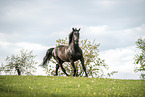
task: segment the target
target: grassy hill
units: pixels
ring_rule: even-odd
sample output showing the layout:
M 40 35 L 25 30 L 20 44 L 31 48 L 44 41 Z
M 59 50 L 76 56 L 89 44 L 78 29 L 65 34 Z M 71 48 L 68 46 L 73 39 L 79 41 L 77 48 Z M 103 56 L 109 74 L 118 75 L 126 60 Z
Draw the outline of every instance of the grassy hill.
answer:
M 40 97 L 68 97 L 72 96 L 79 97 L 79 96 L 86 97 L 90 96 L 95 97 L 104 97 L 108 96 L 113 97 L 113 96 L 118 97 L 122 96 L 137 97 L 145 97 L 145 81 L 141 80 L 124 80 L 112 79 L 94 78 L 74 77 L 62 77 L 42 76 L 2 76 L 1 74 L 0 79 L 0 97 L 6 96 L 15 97 L 35 97 L 33 96 Z

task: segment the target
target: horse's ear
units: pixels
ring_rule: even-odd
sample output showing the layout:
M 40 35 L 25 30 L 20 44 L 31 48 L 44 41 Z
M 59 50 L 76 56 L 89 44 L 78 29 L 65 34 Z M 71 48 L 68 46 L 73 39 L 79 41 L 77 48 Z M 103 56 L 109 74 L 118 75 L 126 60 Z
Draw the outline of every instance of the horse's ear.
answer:
M 73 31 L 76 29 L 72 28 Z
M 80 31 L 81 28 L 80 27 L 78 31 Z

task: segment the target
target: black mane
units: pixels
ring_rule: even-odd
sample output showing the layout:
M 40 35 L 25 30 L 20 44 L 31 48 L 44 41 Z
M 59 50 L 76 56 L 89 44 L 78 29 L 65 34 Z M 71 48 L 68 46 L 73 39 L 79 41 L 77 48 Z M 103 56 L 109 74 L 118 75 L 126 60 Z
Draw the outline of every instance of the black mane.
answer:
M 69 35 L 69 46 L 71 44 L 73 36 L 73 30 Z

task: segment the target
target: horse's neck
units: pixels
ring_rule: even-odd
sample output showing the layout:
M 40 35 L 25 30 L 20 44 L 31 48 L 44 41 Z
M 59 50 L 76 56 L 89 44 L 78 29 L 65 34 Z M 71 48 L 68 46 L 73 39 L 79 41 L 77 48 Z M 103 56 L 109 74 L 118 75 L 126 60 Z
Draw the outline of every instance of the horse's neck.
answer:
M 74 51 L 77 51 L 75 52 L 79 51 L 79 44 L 75 44 L 72 40 L 72 42 L 69 47 Z

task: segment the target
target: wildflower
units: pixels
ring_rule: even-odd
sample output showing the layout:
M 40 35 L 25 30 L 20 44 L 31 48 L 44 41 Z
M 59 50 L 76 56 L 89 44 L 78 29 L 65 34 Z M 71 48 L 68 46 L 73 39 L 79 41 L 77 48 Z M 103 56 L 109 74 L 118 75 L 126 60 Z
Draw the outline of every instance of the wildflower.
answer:
M 103 93 L 99 92 L 99 96 L 100 95 Z
M 56 88 L 56 93 L 58 90 L 58 88 Z
M 32 90 L 34 89 L 29 86 L 29 89 Z
M 77 86 L 80 87 L 80 85 Z

